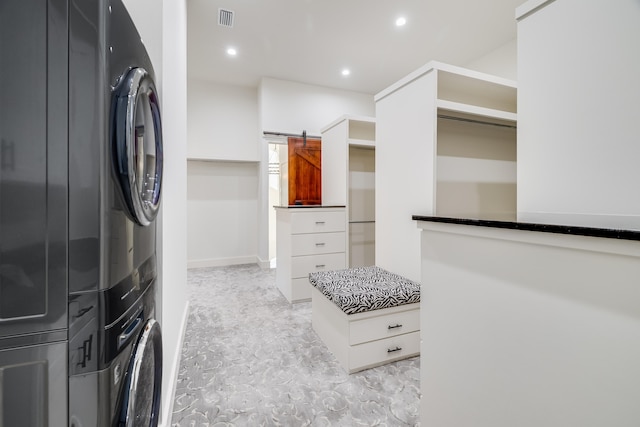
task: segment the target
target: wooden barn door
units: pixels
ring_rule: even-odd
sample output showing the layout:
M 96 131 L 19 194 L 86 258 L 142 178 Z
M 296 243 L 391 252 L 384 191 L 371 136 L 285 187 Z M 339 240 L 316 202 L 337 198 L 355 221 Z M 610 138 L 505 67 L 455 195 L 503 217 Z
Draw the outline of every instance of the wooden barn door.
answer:
M 305 138 L 288 137 L 288 146 L 289 176 L 288 183 L 289 205 L 317 205 L 321 204 L 321 140 Z

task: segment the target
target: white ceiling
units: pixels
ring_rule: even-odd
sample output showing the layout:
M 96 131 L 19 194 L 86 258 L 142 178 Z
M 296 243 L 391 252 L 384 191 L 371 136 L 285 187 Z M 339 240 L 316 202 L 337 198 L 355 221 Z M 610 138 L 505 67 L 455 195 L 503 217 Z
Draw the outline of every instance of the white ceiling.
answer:
M 515 9 L 525 0 L 188 0 L 188 77 L 223 83 L 257 87 L 261 76 L 375 94 L 432 59 L 462 66 L 516 38 Z M 234 11 L 234 28 L 220 27 L 217 21 L 218 8 Z M 395 27 L 395 19 L 405 15 L 408 23 L 403 27 Z M 228 57 L 225 50 L 231 46 L 239 51 L 235 58 Z M 351 76 L 342 77 L 341 70 L 347 66 L 351 71 Z

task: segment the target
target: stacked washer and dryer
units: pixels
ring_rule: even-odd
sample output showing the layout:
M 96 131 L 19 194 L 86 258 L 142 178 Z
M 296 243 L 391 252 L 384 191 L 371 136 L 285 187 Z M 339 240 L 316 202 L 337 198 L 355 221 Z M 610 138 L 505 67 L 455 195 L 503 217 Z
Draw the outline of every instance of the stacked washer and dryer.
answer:
M 159 100 L 154 81 L 153 68 L 137 30 L 121 0 L 1 0 L 0 11 L 0 426 L 157 426 L 160 406 L 162 374 L 162 343 L 155 302 L 157 292 L 156 219 L 160 203 L 163 156 Z

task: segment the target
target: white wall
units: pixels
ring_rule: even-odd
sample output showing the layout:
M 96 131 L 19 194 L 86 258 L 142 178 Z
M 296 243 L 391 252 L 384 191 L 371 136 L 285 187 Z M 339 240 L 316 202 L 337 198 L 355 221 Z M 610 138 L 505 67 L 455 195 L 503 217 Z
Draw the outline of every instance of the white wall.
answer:
M 513 80 L 517 80 L 517 39 L 514 39 L 509 42 L 493 50 L 488 53 L 465 64 L 463 67 Z
M 228 160 L 259 161 L 258 146 L 259 142 L 258 133 L 258 102 L 257 89 L 248 87 L 225 85 L 190 79 L 188 85 L 188 158 L 195 158 Z
M 170 426 L 175 384 L 179 365 L 183 335 L 188 309 L 186 290 L 186 170 L 186 83 L 186 0 L 167 0 L 160 2 L 153 0 L 127 0 L 126 5 L 144 41 L 153 63 L 162 103 L 164 148 L 165 156 L 163 184 L 162 207 L 158 221 L 159 229 L 158 249 L 159 263 L 158 315 L 163 331 L 163 392 L 160 425 Z
M 638 126 L 640 115 L 640 61 L 638 46 L 640 38 L 640 8 L 637 0 L 621 0 L 610 2 L 565 0 L 550 2 L 518 22 L 519 80 L 518 109 L 518 216 L 519 220 L 612 228 L 640 229 L 640 145 Z
M 258 166 L 260 145 L 258 113 L 258 94 L 256 88 L 221 84 L 191 79 L 188 83 L 188 185 L 187 215 L 188 219 L 187 254 L 188 268 L 228 265 L 257 262 L 258 186 Z
M 258 223 L 257 219 L 258 197 L 258 162 L 188 161 L 187 227 L 188 235 L 188 267 L 215 266 L 257 262 L 257 235 Z
M 346 114 L 350 115 L 373 116 L 375 112 L 375 105 L 373 99 L 373 95 L 346 91 L 268 78 L 262 78 L 260 88 L 261 130 L 295 133 L 301 133 L 305 129 L 308 134 L 319 136 L 321 129 L 341 116 Z

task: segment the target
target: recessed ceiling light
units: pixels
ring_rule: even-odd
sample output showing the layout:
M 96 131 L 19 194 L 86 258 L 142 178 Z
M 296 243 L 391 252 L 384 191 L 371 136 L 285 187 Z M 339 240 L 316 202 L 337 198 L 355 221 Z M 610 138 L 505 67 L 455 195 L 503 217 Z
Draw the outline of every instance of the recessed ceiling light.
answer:
M 406 23 L 406 18 L 402 17 L 398 17 L 395 22 L 396 26 L 404 26 Z
M 343 76 L 347 76 L 350 75 L 350 70 L 348 69 L 343 69 L 341 73 Z
M 226 51 L 229 56 L 236 56 L 237 54 L 237 50 L 234 48 L 228 48 L 227 51 Z

